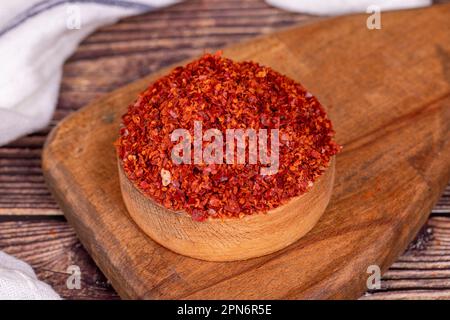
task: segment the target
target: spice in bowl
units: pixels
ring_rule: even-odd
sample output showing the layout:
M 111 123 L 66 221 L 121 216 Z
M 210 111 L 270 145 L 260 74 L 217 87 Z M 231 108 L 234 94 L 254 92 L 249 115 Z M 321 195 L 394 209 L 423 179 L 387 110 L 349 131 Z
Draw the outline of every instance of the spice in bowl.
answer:
M 333 140 L 334 132 L 330 121 L 319 101 L 297 82 L 269 68 L 250 61 L 235 62 L 218 54 L 205 55 L 183 67 L 178 67 L 149 86 L 128 109 L 127 113 L 123 115 L 119 138 L 116 142 L 117 153 L 125 174 L 142 193 L 168 209 L 187 212 L 196 221 L 217 218 L 237 218 L 267 212 L 308 191 L 329 165 L 331 158 L 341 149 Z

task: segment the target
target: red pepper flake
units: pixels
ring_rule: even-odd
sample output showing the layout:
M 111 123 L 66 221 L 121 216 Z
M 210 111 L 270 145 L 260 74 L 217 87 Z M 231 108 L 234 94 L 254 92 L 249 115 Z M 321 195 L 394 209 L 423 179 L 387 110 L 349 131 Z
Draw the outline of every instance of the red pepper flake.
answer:
M 319 101 L 300 84 L 268 67 L 250 61 L 235 62 L 218 54 L 207 54 L 183 67 L 178 67 L 149 86 L 128 109 L 127 113 L 123 115 L 119 138 L 115 144 L 127 177 L 150 198 L 172 210 L 183 210 L 189 213 L 196 222 L 210 218 L 241 218 L 246 215 L 266 212 L 283 204 L 293 197 L 301 195 L 308 190 L 329 165 L 331 157 L 341 149 L 333 140 L 334 133 L 332 125 Z M 171 142 L 171 133 L 178 128 L 188 129 L 193 137 L 194 121 L 201 121 L 204 130 L 213 128 L 225 133 L 226 129 L 278 129 L 281 137 L 279 151 L 279 166 L 276 174 L 264 176 L 260 174 L 261 163 L 251 164 L 227 164 L 224 151 L 224 164 L 175 164 L 171 158 L 171 152 L 177 142 Z

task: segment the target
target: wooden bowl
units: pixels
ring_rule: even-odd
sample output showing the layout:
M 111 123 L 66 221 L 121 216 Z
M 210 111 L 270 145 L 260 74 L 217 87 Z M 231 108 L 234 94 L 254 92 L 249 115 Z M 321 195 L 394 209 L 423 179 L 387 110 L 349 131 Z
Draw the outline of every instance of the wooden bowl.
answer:
M 325 210 L 331 196 L 334 179 L 335 163 L 334 156 L 329 167 L 307 193 L 292 199 L 287 203 L 264 214 L 249 215 L 242 218 L 216 219 L 211 219 L 201 222 L 194 221 L 187 213 L 172 211 L 158 204 L 140 191 L 126 176 L 119 160 L 119 174 L 123 200 L 131 217 L 142 230 L 155 241 L 167 248 L 177 253 L 199 259 L 211 261 L 227 261 L 242 260 L 262 256 L 283 249 L 305 235 L 317 222 Z

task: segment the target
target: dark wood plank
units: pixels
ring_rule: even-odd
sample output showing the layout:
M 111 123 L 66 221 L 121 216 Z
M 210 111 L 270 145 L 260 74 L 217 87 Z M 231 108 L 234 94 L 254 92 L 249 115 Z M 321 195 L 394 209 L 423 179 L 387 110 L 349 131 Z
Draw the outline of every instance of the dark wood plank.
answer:
M 397 260 L 383 276 L 380 290 L 373 290 L 366 293 L 361 299 L 450 299 L 450 213 L 446 216 L 432 217 L 424 227 L 421 232 L 405 253 L 397 259 Z

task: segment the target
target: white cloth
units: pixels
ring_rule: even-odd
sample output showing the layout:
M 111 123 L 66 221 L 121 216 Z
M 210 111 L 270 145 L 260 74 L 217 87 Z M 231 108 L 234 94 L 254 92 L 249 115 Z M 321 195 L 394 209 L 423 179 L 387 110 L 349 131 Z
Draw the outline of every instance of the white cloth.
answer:
M 38 280 L 32 268 L 24 262 L 2 252 L 0 252 L 0 300 L 59 300 L 60 298 L 58 294 L 48 285 Z
M 0 59 L 1 63 L 0 76 L 0 146 L 24 135 L 28 134 L 44 127 L 49 123 L 56 104 L 64 61 L 73 53 L 80 41 L 97 28 L 103 25 L 112 23 L 121 18 L 175 3 L 180 0 L 5 0 L 0 2 Z M 32 269 L 27 264 L 0 252 L 0 299 L 56 299 L 60 297 L 49 287 L 38 281 Z M 323 15 L 332 15 L 356 12 L 365 12 L 370 5 L 378 5 L 383 10 L 408 8 L 429 5 L 430 1 L 424 0 L 267 0 L 269 4 L 292 11 Z M 80 21 L 80 29 L 76 28 Z
M 266 0 L 267 3 L 285 10 L 315 15 L 338 15 L 350 13 L 367 12 L 367 9 L 371 7 L 376 6 L 382 11 L 412 8 L 416 8 L 430 5 L 432 0 Z

